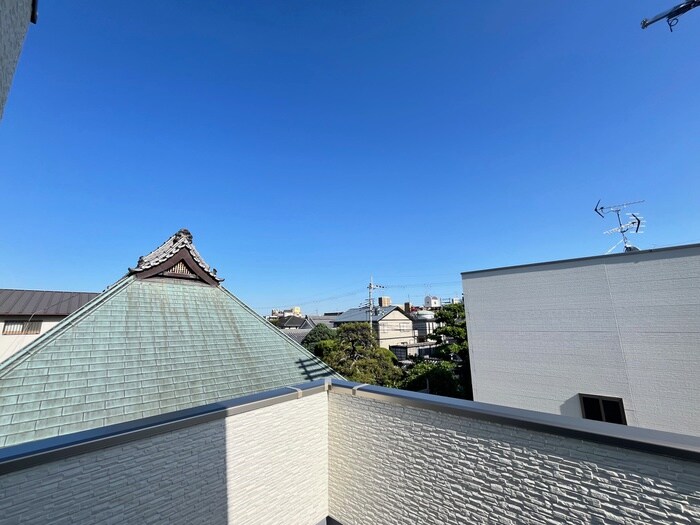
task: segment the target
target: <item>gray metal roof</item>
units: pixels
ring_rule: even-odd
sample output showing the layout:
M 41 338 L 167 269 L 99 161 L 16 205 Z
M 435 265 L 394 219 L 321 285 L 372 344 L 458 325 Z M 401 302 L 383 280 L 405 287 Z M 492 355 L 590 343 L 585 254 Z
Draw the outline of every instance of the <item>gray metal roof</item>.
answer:
M 317 326 L 323 324 L 330 328 L 333 328 L 333 324 L 337 316 L 335 315 L 309 315 L 305 317 L 310 321 L 311 326 Z
M 0 289 L 0 315 L 9 316 L 46 315 L 67 316 L 80 308 L 98 295 L 99 293 L 28 290 Z
M 368 313 L 367 308 L 354 308 L 346 311 L 334 319 L 334 323 L 361 322 L 368 322 Z M 380 320 L 395 310 L 400 310 L 399 306 L 393 305 L 388 307 L 377 307 L 373 310 L 372 323 Z

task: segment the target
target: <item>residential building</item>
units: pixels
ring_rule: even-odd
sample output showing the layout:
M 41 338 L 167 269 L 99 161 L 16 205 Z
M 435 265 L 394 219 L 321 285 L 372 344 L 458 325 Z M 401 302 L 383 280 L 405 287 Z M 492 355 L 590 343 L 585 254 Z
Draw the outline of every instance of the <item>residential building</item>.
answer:
M 378 299 L 378 305 L 381 307 L 387 307 L 391 306 L 391 298 L 388 296 L 380 296 Z
M 64 319 L 55 327 L 0 364 L 0 447 L 88 430 L 222 401 L 269 389 L 336 375 L 329 367 L 255 313 L 221 285 L 222 280 L 197 251 L 187 230 L 181 230 L 143 258 L 126 275 L 89 303 Z
M 700 244 L 696 244 L 462 273 L 474 396 L 478 401 L 569 416 L 601 419 L 654 429 L 700 435 L 700 256 Z
M 436 342 L 419 342 L 417 343 L 394 345 L 389 346 L 389 350 L 396 356 L 399 361 L 404 361 L 410 358 L 424 357 L 431 357 L 433 353 L 438 346 Z
M 413 323 L 413 327 L 416 337 L 418 343 L 424 343 L 428 341 L 428 336 L 433 333 L 440 323 L 436 323 L 434 312 L 427 310 L 419 310 L 409 314 Z
M 44 291 L 28 290 L 0 289 L 0 325 L 2 329 L 0 336 L 0 362 L 4 361 L 56 325 L 65 317 L 82 307 L 99 294 L 95 293 Z
M 0 120 L 2 117 L 14 74 L 25 38 L 29 23 L 37 23 L 37 0 L 0 0 Z
M 188 525 L 199 522 L 214 525 L 348 525 L 371 524 L 397 525 L 542 524 L 691 524 L 699 521 L 698 482 L 700 478 L 700 438 L 352 383 L 334 379 L 296 385 L 150 418 L 0 450 L 0 506 L 3 523 L 110 523 Z
M 430 296 L 430 295 L 425 297 L 424 302 L 424 307 L 429 309 L 432 308 L 439 308 L 441 305 L 440 299 L 436 296 Z
M 373 308 L 371 317 L 372 325 L 380 347 L 387 348 L 391 345 L 398 344 L 407 344 L 416 342 L 411 319 L 404 314 L 400 307 L 396 306 L 390 306 L 388 307 L 377 307 Z M 334 326 L 338 327 L 345 323 L 358 322 L 368 322 L 370 316 L 367 308 L 353 308 L 336 317 L 334 321 Z

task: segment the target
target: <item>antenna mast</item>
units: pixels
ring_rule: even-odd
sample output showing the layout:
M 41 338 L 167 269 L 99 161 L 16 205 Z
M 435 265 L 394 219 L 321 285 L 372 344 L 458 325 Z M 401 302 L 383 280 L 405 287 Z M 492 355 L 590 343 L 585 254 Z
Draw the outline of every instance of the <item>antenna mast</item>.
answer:
M 605 231 L 604 234 L 620 233 L 623 238 L 605 253 L 609 253 L 622 243 L 624 247 L 624 252 L 637 251 L 640 249 L 630 243 L 627 237 L 626 233 L 644 233 L 640 230 L 645 226 L 646 221 L 640 215 L 633 213 L 627 213 L 627 222 L 623 224 L 621 216 L 621 211 L 630 206 L 636 204 L 643 203 L 644 200 L 630 202 L 609 206 L 601 206 L 600 199 L 593 210 L 603 219 L 607 213 L 615 213 L 617 218 L 618 227 Z

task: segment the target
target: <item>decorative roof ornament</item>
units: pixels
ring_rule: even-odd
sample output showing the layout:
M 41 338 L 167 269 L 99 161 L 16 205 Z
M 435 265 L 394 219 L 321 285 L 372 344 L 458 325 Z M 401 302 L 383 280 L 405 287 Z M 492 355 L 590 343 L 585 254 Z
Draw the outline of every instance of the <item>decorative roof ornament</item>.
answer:
M 136 267 L 129 269 L 129 274 L 135 274 L 137 278 L 144 279 L 157 276 L 166 277 L 191 279 L 203 281 L 210 285 L 217 286 L 224 280 L 216 276 L 216 270 L 210 267 L 203 259 L 193 244 L 193 237 L 189 230 L 181 229 L 167 240 L 160 246 L 147 255 L 139 257 Z

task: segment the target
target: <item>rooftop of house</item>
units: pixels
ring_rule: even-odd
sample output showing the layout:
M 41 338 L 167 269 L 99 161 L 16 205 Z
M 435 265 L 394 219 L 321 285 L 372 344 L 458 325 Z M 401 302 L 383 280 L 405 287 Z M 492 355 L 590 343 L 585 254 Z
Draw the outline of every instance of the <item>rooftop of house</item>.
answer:
M 368 322 L 368 309 L 361 307 L 359 308 L 353 308 L 344 312 L 333 320 L 334 323 L 363 322 Z M 402 310 L 399 306 L 393 305 L 386 307 L 375 307 L 372 312 L 372 322 L 377 322 L 381 320 L 391 313 L 397 310 L 403 314 Z
M 30 316 L 34 315 L 51 316 L 65 316 L 70 314 L 83 306 L 98 295 L 99 293 L 28 290 L 6 289 L 0 289 L 0 316 Z
M 190 233 L 181 230 L 148 256 L 141 258 L 138 265 L 124 277 L 12 357 L 0 364 L 0 447 L 80 431 L 233 398 L 267 389 L 336 375 L 328 366 L 255 313 L 221 285 L 220 280 L 195 250 Z

